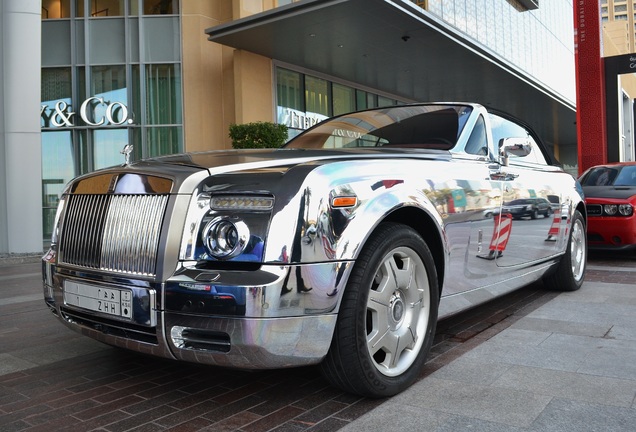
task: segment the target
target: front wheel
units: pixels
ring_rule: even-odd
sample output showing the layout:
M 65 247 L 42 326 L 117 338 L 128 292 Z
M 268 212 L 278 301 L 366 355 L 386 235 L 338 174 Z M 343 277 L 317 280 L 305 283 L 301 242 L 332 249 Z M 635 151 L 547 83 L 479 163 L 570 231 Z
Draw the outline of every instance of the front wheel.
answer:
M 415 230 L 403 225 L 392 223 L 383 223 L 373 234 L 366 244 L 355 264 L 345 290 L 330 350 L 321 365 L 323 375 L 335 386 L 350 392 L 369 397 L 383 397 L 397 394 L 409 386 L 418 378 L 433 340 L 437 319 L 439 298 L 437 276 L 432 255 L 424 240 Z
M 555 270 L 543 279 L 545 285 L 548 289 L 562 291 L 574 291 L 579 289 L 583 282 L 586 268 L 587 258 L 587 242 L 585 222 L 580 212 L 575 210 L 572 220 L 567 248 Z

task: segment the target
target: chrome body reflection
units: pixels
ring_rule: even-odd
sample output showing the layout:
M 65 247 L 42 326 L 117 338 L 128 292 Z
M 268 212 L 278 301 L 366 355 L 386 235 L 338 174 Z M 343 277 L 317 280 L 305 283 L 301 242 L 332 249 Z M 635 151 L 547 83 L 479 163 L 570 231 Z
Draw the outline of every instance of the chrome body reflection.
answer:
M 51 251 L 43 258 L 44 296 L 49 307 L 67 326 L 103 342 L 161 356 L 204 363 L 251 368 L 284 367 L 318 363 L 327 353 L 350 273 L 366 241 L 384 220 L 406 224 L 420 233 L 433 250 L 441 295 L 439 316 L 448 316 L 539 279 L 557 264 L 567 248 L 570 220 L 576 210 L 585 212 L 575 179 L 555 165 L 514 161 L 530 152 L 524 141 L 521 150 L 510 141 L 500 149 L 489 131 L 474 145 L 475 126 L 482 122 L 489 128 L 488 112 L 482 106 L 465 104 L 454 111 L 456 128 L 415 149 L 407 143 L 389 144 L 389 134 L 381 138 L 387 142 L 372 146 L 361 131 L 359 124 L 395 121 L 390 111 L 360 117 L 358 123 L 340 121 L 338 139 L 328 136 L 335 148 L 317 149 L 324 126 L 319 125 L 315 139 L 308 133 L 306 148 L 250 151 L 228 151 L 178 155 L 136 162 L 79 177 L 70 184 L 61 203 Z M 110 195 L 165 196 L 154 251 L 157 255 L 153 273 L 113 272 L 99 264 L 104 235 L 100 217 L 80 233 L 95 239 L 95 264 L 59 260 L 71 246 L 63 242 L 68 228 L 86 216 L 68 211 L 69 196 L 78 195 Z M 142 302 L 147 295 L 149 310 L 132 324 L 99 312 L 83 310 L 78 318 L 69 319 L 71 307 L 64 302 L 64 280 L 68 278 L 108 286 L 131 287 Z M 554 208 L 550 217 L 515 220 L 507 216 L 504 203 L 518 198 L 545 198 Z M 224 256 L 209 245 L 209 227 L 214 221 L 223 220 L 229 236 L 217 240 L 233 242 L 232 226 L 241 223 L 242 244 L 229 244 L 232 254 Z M 134 224 L 122 214 L 122 245 L 131 233 L 145 232 L 145 218 L 137 218 Z M 358 147 L 336 146 L 342 136 L 348 136 Z M 109 207 L 99 208 L 104 221 L 113 216 Z

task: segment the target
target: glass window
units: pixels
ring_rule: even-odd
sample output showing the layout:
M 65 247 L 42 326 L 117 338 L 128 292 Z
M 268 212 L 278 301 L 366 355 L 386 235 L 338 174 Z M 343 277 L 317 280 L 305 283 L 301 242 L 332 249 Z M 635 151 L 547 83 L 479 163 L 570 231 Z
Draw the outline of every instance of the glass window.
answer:
M 355 92 L 353 88 L 338 84 L 333 83 L 332 87 L 333 97 L 333 115 L 337 115 L 351 112 L 356 110 L 356 103 Z
M 143 61 L 155 63 L 172 62 L 180 61 L 180 41 L 179 37 L 180 31 L 178 17 L 156 17 L 145 19 L 140 23 L 144 45 L 144 56 Z
M 71 131 L 50 131 L 42 132 L 41 137 L 42 160 L 47 162 L 42 165 L 42 197 L 44 238 L 50 240 L 58 201 L 65 186 L 76 174 L 74 167 L 73 149 L 71 135 Z
M 102 17 L 123 16 L 125 11 L 124 6 L 126 0 L 89 0 L 89 16 L 96 18 Z M 76 0 L 77 13 L 77 17 L 84 17 L 85 15 L 84 0 Z
M 91 93 L 88 97 L 92 99 L 86 110 L 86 117 L 92 126 L 106 126 L 114 123 L 110 120 L 117 122 L 122 119 L 117 115 L 120 111 L 122 106 L 128 106 L 128 99 L 125 68 L 124 64 L 119 66 L 93 66 L 91 69 Z
M 182 127 L 152 127 L 147 129 L 148 156 L 152 157 L 177 153 L 181 151 L 182 135 Z
M 526 156 L 520 157 L 512 155 L 510 157 L 510 162 L 519 161 L 547 165 L 547 163 L 542 151 L 532 135 L 527 129 L 516 123 L 491 113 L 490 118 L 493 140 L 497 149 L 501 144 L 501 140 L 505 138 L 524 138 L 528 139 L 532 147 L 532 151 Z
M 134 16 L 139 15 L 139 3 L 143 3 L 143 15 L 177 15 L 179 12 L 179 0 L 130 0 L 130 15 Z
M 41 52 L 41 56 L 42 66 L 70 65 L 71 61 L 71 42 L 70 21 L 65 21 L 48 21 L 42 23 Z
M 281 68 L 277 68 L 277 104 L 281 107 L 289 108 L 300 111 L 304 110 L 302 100 L 301 75 L 302 74 Z
M 70 0 L 42 0 L 41 8 L 42 20 L 51 19 L 70 18 L 71 14 L 70 7 Z
M 392 106 L 397 104 L 397 101 L 393 99 L 381 96 L 378 96 L 378 107 Z
M 117 19 L 101 20 L 93 20 L 89 21 L 88 32 L 90 36 L 89 47 L 90 45 L 90 62 L 94 64 L 97 63 L 103 64 L 110 63 L 122 63 L 126 62 L 126 55 L 125 50 L 126 40 L 125 21 L 122 17 Z
M 93 169 L 95 170 L 116 165 L 120 165 L 125 161 L 121 151 L 128 142 L 128 131 L 125 129 L 97 129 L 93 131 Z
M 41 110 L 41 127 L 47 128 L 68 127 L 72 126 L 74 119 L 68 112 L 72 112 L 71 107 L 72 87 L 71 68 L 43 68 L 41 74 L 41 97 L 42 101 Z
M 328 89 L 328 81 L 314 77 L 309 76 L 305 76 L 305 97 L 306 111 L 309 113 L 320 114 L 328 116 L 330 111 Z
M 167 65 L 146 65 L 145 71 L 146 91 L 146 123 L 151 125 L 166 124 L 180 124 L 182 120 L 181 75 L 179 65 L 169 64 Z
M 479 117 L 467 142 L 465 149 L 466 153 L 473 154 L 483 156 L 487 156 L 489 152 L 488 151 L 488 144 L 486 132 L 485 122 L 482 116 Z

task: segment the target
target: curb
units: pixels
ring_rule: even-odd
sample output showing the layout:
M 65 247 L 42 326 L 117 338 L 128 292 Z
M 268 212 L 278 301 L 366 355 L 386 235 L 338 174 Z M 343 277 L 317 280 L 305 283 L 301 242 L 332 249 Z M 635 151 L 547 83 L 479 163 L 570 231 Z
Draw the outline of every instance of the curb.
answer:
M 44 254 L 44 252 L 40 253 L 25 253 L 21 254 L 13 253 L 0 253 L 0 267 L 5 266 L 17 265 L 22 264 L 30 264 L 39 262 Z

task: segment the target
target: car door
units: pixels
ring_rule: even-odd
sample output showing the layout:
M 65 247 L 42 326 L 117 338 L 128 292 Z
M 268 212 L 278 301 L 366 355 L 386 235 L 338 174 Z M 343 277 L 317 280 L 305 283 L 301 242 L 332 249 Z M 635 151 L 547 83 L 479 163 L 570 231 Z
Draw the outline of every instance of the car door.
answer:
M 516 266 L 544 259 L 557 253 L 562 243 L 565 233 L 565 223 L 561 216 L 561 193 L 560 184 L 565 174 L 560 168 L 548 164 L 548 160 L 538 140 L 530 130 L 521 124 L 497 114 L 489 113 L 490 125 L 494 142 L 501 146 L 511 139 L 521 140 L 527 144 L 528 153 L 521 152 L 517 155 L 510 153 L 503 159 L 499 174 L 502 181 L 502 204 L 499 220 L 500 229 L 496 262 L 498 267 Z M 522 217 L 513 217 L 506 209 L 506 202 L 527 199 L 529 208 L 538 198 L 551 202 L 556 210 L 537 214 L 531 209 Z

